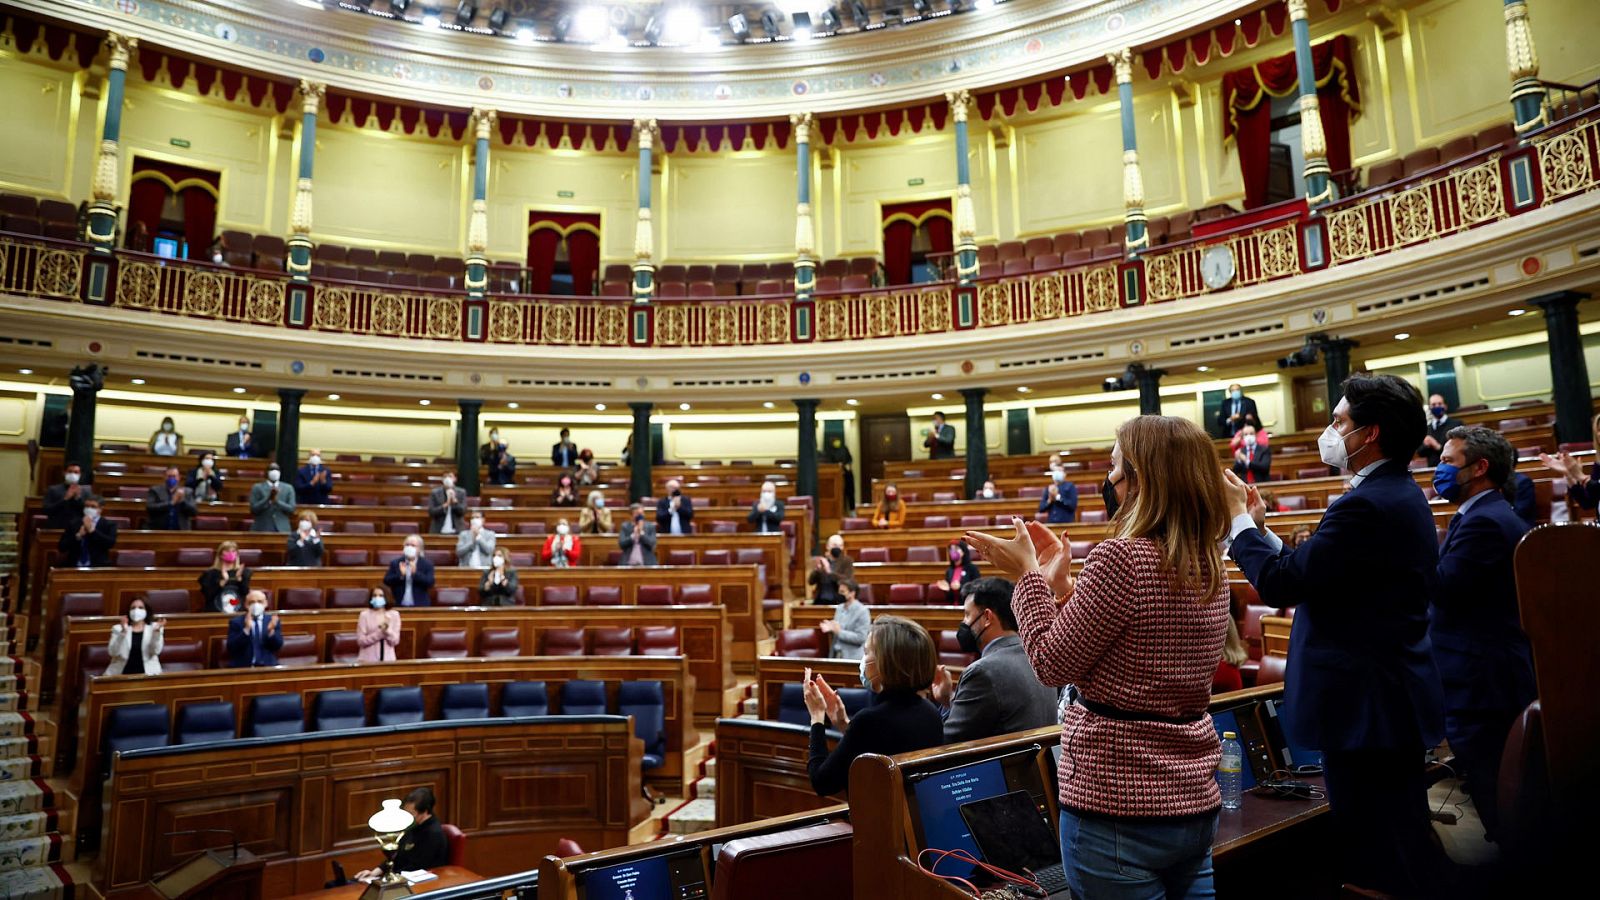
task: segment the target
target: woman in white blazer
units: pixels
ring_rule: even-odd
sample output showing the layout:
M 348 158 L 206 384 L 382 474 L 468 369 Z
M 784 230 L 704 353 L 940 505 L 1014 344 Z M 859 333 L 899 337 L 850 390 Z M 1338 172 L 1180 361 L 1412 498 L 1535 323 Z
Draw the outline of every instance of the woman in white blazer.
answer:
M 158 621 L 152 623 L 147 621 L 148 612 L 143 597 L 131 601 L 128 613 L 112 626 L 109 647 L 110 662 L 105 671 L 105 675 L 135 674 L 158 675 L 162 672 L 159 656 L 164 644 L 164 622 Z

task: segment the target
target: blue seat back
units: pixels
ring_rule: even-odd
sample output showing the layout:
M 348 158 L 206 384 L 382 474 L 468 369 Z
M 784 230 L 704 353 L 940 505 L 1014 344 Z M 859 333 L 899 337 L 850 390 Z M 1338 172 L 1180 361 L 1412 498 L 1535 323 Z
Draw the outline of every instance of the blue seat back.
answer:
M 404 687 L 386 687 L 378 690 L 374 712 L 374 724 L 382 726 L 414 723 L 424 721 L 424 704 L 422 690 L 417 685 Z
M 165 705 L 150 703 L 115 707 L 108 712 L 105 727 L 105 743 L 107 754 L 169 745 L 169 710 Z
M 802 683 L 787 683 L 781 685 L 777 720 L 782 723 L 806 726 L 810 724 L 810 716 L 804 702 Z
M 570 680 L 562 684 L 561 693 L 561 715 L 603 715 L 607 713 L 604 682 L 592 680 Z
M 179 708 L 176 725 L 175 743 L 179 745 L 230 740 L 236 736 L 234 705 L 230 702 L 218 701 L 185 704 Z
M 329 731 L 364 727 L 366 723 L 365 703 L 362 692 L 357 690 L 331 690 L 318 693 L 313 705 L 313 731 Z
M 633 716 L 635 735 L 644 742 L 644 769 L 660 766 L 666 751 L 665 702 L 662 684 L 658 680 L 620 683 L 617 700 L 618 714 Z
M 303 733 L 305 729 L 303 703 L 300 693 L 283 693 L 257 696 L 252 698 L 244 731 L 246 737 L 273 737 Z
M 870 705 L 872 695 L 868 689 L 861 687 L 855 688 L 839 688 L 837 692 L 849 716 L 853 717 L 865 708 Z
M 508 717 L 544 716 L 549 714 L 547 685 L 544 681 L 520 681 L 507 683 L 503 689 L 501 699 L 501 714 Z
M 442 718 L 447 720 L 477 718 L 485 718 L 489 716 L 489 695 L 487 685 L 482 683 L 468 683 L 466 684 L 448 684 L 443 687 L 441 698 L 441 710 Z

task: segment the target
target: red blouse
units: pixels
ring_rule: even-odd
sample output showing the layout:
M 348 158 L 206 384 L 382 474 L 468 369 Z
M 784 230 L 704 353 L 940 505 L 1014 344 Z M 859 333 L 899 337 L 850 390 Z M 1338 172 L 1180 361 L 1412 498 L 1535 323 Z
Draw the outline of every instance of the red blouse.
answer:
M 1123 710 L 1179 717 L 1201 713 L 1200 720 L 1184 724 L 1114 719 L 1098 716 L 1076 703 L 1066 712 L 1058 777 L 1061 804 L 1076 811 L 1123 817 L 1165 817 L 1199 814 L 1219 809 L 1221 797 L 1214 776 L 1220 756 L 1220 743 L 1207 710 L 1211 686 L 1226 636 L 1230 600 L 1226 585 L 1206 603 L 1195 588 L 1178 589 L 1161 569 L 1161 547 L 1150 539 L 1103 540 L 1090 552 L 1071 598 L 1058 610 L 1043 576 L 1034 570 L 1017 583 L 1013 603 L 1023 644 L 1038 680 L 1049 686 L 1075 685 L 1088 700 Z

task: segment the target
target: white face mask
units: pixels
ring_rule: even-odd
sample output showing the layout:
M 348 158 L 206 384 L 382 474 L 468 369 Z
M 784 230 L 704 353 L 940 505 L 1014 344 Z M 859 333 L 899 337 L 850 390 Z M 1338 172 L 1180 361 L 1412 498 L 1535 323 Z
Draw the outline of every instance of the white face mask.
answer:
M 1254 448 L 1257 444 L 1257 440 L 1255 436 L 1251 435 L 1245 437 L 1243 442 L 1246 447 Z
M 128 615 L 129 620 L 136 623 L 144 621 L 148 613 L 143 607 L 131 609 Z
M 100 511 L 96 508 L 86 508 L 84 512 L 85 518 L 91 522 L 96 521 L 100 515 Z
M 248 429 L 248 425 L 245 423 L 241 423 L 239 426 L 239 433 L 242 434 L 247 433 Z
M 447 477 L 442 480 L 443 486 L 447 489 L 453 488 L 455 483 L 454 478 Z
M 602 497 L 597 497 L 593 504 L 595 508 L 604 508 L 605 504 L 605 499 Z
M 1363 426 L 1347 434 L 1340 434 L 1331 422 L 1318 438 L 1318 443 L 1321 460 L 1329 466 L 1340 469 L 1348 469 L 1349 455 L 1345 443 L 1348 437 L 1367 428 Z
M 208 470 L 212 468 L 214 464 L 214 460 L 209 458 L 202 460 L 201 466 Z
M 258 618 L 262 616 L 266 608 L 264 603 L 257 602 L 249 604 L 249 611 L 251 615 Z
M 566 536 L 569 532 L 569 526 L 566 524 L 560 524 L 556 527 L 558 535 Z
M 505 557 L 497 554 L 493 559 L 493 566 L 497 569 L 503 568 L 505 564 Z
M 383 609 L 386 605 L 386 597 L 383 595 L 374 595 L 370 601 L 370 606 L 375 609 Z
M 1060 470 L 1052 470 L 1050 474 L 1053 482 L 1060 483 L 1064 481 L 1064 472 Z
M 300 533 L 307 534 L 311 531 L 313 527 L 310 520 L 301 520 L 298 525 Z
M 275 469 L 267 471 L 267 480 L 272 483 L 277 483 L 280 478 L 280 472 Z
M 173 431 L 174 427 L 172 423 L 163 423 L 161 426 L 161 430 L 164 432 L 169 433 Z
M 418 550 L 416 546 L 412 545 L 406 545 L 403 549 L 403 554 L 406 559 L 413 560 L 418 557 Z
M 309 457 L 309 464 L 313 466 L 320 466 L 322 462 L 320 455 L 314 454 Z
M 73 472 L 69 472 L 64 475 L 64 482 L 69 485 L 75 485 L 79 483 L 81 477 L 79 473 Z
M 483 520 L 475 516 L 470 522 L 470 526 L 472 530 L 477 531 L 481 530 L 483 525 Z
M 859 662 L 859 670 L 860 680 L 863 686 L 871 691 L 871 684 L 867 672 L 867 663 L 864 657 Z
M 986 499 L 993 499 L 995 493 L 994 489 L 990 488 L 984 488 L 982 491 L 982 496 Z

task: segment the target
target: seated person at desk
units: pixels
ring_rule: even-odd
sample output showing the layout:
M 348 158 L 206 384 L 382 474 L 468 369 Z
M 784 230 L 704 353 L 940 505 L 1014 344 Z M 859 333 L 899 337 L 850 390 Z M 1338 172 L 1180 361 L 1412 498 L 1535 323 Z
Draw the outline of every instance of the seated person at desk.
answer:
M 776 487 L 772 481 L 765 481 L 761 486 L 760 496 L 747 515 L 747 521 L 754 526 L 757 533 L 780 533 L 785 509 L 783 502 L 776 498 Z
M 401 808 L 412 815 L 415 821 L 402 835 L 393 863 L 393 871 L 400 872 L 434 869 L 449 864 L 449 847 L 440 822 L 434 815 L 436 800 L 432 790 L 424 787 L 415 789 L 405 796 Z M 359 872 L 353 877 L 358 881 L 372 881 L 384 875 L 380 867 Z
M 246 596 L 246 612 L 229 621 L 226 647 L 229 657 L 229 668 L 277 666 L 277 654 L 284 642 L 278 614 L 267 615 L 266 593 L 259 590 L 252 590 Z
M 518 587 L 518 575 L 502 549 L 493 554 L 490 567 L 486 569 L 480 579 L 479 592 L 480 604 L 486 606 L 509 606 L 516 605 L 516 594 Z
M 224 479 L 216 469 L 214 454 L 207 452 L 201 456 L 198 466 L 190 473 L 187 483 L 195 503 L 211 503 L 220 502 Z
M 980 500 L 984 500 L 1003 499 L 1003 494 L 996 486 L 992 479 L 985 481 L 982 486 L 974 495 L 971 499 Z
M 148 614 L 145 598 L 137 597 L 131 601 L 128 613 L 112 626 L 108 647 L 109 663 L 103 674 L 108 675 L 134 674 L 161 675 L 160 653 L 163 648 L 164 622 L 160 620 L 150 623 L 145 622 Z
M 162 418 L 159 429 L 153 433 L 149 441 L 149 451 L 155 455 L 173 457 L 181 455 L 183 451 L 183 436 L 175 431 L 174 419 L 170 416 Z
M 610 510 L 606 508 L 604 494 L 599 490 L 591 490 L 587 496 L 585 505 L 580 512 L 579 521 L 579 533 L 584 534 L 598 534 L 611 532 L 613 527 L 612 515 Z
M 875 528 L 893 530 L 903 528 L 906 516 L 906 508 L 899 496 L 897 487 L 892 483 L 885 487 L 883 497 L 876 506 L 873 517 L 872 523 Z
M 860 666 L 863 685 L 878 695 L 877 701 L 850 719 L 838 694 L 820 675 L 813 677 L 809 667 L 804 672 L 803 693 L 811 723 L 808 770 L 813 789 L 818 796 L 831 796 L 847 789 L 850 764 L 863 753 L 893 755 L 937 746 L 943 743 L 943 725 L 937 708 L 920 694 L 932 684 L 937 666 L 935 643 L 921 624 L 900 617 L 882 616 L 871 625 Z M 831 754 L 827 748 L 826 729 L 830 725 L 844 735 Z
M 927 602 L 956 604 L 961 600 L 963 586 L 978 579 L 980 574 L 972 559 L 970 547 L 962 540 L 958 539 L 950 543 L 949 550 L 950 563 L 943 578 L 932 586 L 936 590 L 930 591 Z M 943 599 L 936 596 L 940 590 L 944 593 Z
M 931 694 L 944 719 L 944 741 L 950 743 L 974 740 L 1056 724 L 1057 691 L 1040 683 L 1033 672 L 1017 632 L 1017 623 L 1011 609 L 1013 584 L 1005 579 L 991 576 L 970 581 L 960 589 L 964 598 L 963 619 L 956 636 L 962 651 L 979 657 L 963 670 L 959 684 L 954 684 L 946 667 L 938 668 Z
M 835 533 L 828 538 L 824 554 L 813 559 L 813 569 L 808 578 L 809 583 L 816 586 L 812 602 L 818 604 L 834 604 L 840 601 L 838 586 L 842 580 L 853 577 L 853 560 L 845 551 L 842 535 Z
M 322 564 L 324 549 L 320 534 L 317 530 L 317 518 L 314 512 L 309 510 L 303 510 L 299 512 L 297 530 L 288 537 L 285 561 L 285 566 L 316 567 Z
M 820 627 L 823 632 L 831 636 L 830 658 L 856 660 L 862 659 L 864 645 L 871 625 L 871 611 L 857 599 L 857 586 L 853 578 L 839 579 L 838 586 L 840 601 L 836 607 L 834 617 L 821 623 Z
M 435 568 L 433 563 L 422 555 L 423 541 L 419 535 L 412 534 L 405 537 L 401 556 L 391 561 L 383 581 L 396 601 L 396 605 L 402 607 L 431 605 L 430 593 L 435 581 Z
M 147 489 L 146 508 L 146 528 L 152 530 L 191 530 L 193 517 L 198 513 L 189 488 L 182 484 L 178 467 L 174 465 L 167 468 L 164 481 L 151 486 Z
M 307 464 L 296 471 L 295 486 L 298 500 L 303 503 L 318 505 L 328 504 L 332 489 L 332 471 L 323 464 L 320 449 L 312 448 L 309 454 Z
M 1037 511 L 1049 524 L 1062 524 L 1074 522 L 1078 503 L 1078 491 L 1075 483 L 1066 480 L 1064 471 L 1060 469 L 1052 469 L 1049 474 L 1052 480 L 1041 500 Z
M 237 544 L 232 541 L 223 541 L 217 547 L 212 565 L 201 573 L 198 579 L 205 603 L 205 611 L 232 613 L 237 612 L 250 588 L 251 572 L 241 560 Z
M 83 500 L 81 517 L 64 530 L 59 540 L 60 564 L 66 566 L 89 567 L 102 567 L 108 565 L 110 551 L 115 546 L 118 535 L 118 526 L 103 516 L 99 498 L 88 494 Z

